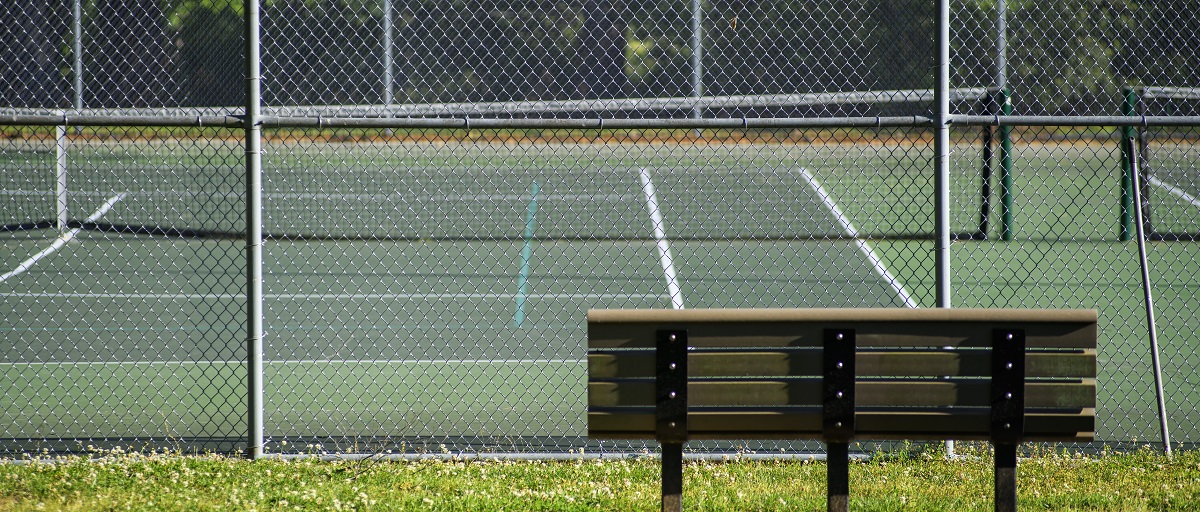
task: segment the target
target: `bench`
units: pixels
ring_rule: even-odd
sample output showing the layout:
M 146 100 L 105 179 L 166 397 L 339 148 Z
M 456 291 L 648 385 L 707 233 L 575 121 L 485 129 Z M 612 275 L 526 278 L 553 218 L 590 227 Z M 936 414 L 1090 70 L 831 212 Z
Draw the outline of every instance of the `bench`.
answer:
M 1024 441 L 1091 442 L 1095 426 L 1097 319 L 1095 310 L 892 309 L 713 309 L 709 310 L 592 310 L 588 312 L 588 432 L 591 439 L 656 439 L 662 447 L 662 510 L 682 509 L 682 447 L 689 440 L 736 439 L 823 440 L 828 451 L 827 502 L 830 511 L 848 511 L 848 444 L 853 440 L 989 440 L 995 448 L 995 510 L 1015 511 L 1017 445 Z

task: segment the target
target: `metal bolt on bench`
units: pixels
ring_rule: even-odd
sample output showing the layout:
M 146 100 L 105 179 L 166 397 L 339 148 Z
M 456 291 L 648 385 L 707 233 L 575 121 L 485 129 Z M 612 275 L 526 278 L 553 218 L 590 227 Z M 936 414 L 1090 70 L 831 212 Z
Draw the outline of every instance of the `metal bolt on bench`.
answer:
M 662 505 L 664 512 L 683 509 L 682 450 L 686 441 L 706 439 L 822 439 L 827 445 L 829 511 L 849 510 L 849 443 L 856 439 L 891 440 L 989 440 L 995 447 L 995 508 L 999 511 L 1015 511 L 1017 446 L 1024 441 L 1090 442 L 1094 431 L 1097 319 L 1095 310 L 873 309 L 711 310 L 589 310 L 589 436 L 595 439 L 657 439 L 662 447 Z

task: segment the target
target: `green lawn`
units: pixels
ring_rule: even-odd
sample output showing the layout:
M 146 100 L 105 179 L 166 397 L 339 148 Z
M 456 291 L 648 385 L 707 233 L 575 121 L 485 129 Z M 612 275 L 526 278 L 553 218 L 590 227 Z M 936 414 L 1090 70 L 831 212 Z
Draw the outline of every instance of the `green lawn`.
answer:
M 74 457 L 22 464 L 0 464 L 0 508 L 13 511 L 180 510 L 659 510 L 659 464 L 653 459 L 530 461 L 460 460 L 395 461 L 365 460 L 323 462 L 318 458 L 248 461 L 217 456 L 140 456 L 105 451 L 96 460 Z M 1028 510 L 1189 511 L 1200 507 L 1200 458 L 1195 451 L 1181 452 L 1170 460 L 1147 449 L 1124 454 L 1111 453 L 1094 457 L 1044 451 L 1020 461 L 1018 471 L 1018 504 Z M 850 464 L 851 508 L 858 511 L 984 511 L 992 509 L 992 470 L 990 456 L 980 447 L 959 446 L 965 457 L 949 461 L 937 452 L 878 454 L 869 461 Z M 822 510 L 825 506 L 825 463 L 806 461 L 754 461 L 736 458 L 723 462 L 688 462 L 684 468 L 684 507 L 689 510 L 724 511 L 757 510 Z

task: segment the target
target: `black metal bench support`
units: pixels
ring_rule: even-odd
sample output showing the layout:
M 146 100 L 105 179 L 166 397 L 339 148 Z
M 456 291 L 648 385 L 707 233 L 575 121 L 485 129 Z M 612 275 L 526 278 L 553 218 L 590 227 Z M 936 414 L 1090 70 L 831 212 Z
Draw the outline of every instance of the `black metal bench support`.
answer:
M 993 335 L 992 362 L 992 388 L 991 439 L 994 449 L 994 495 L 996 512 L 1015 512 L 1017 500 L 1016 483 L 1017 448 L 1024 433 L 1025 358 L 1026 340 L 1024 331 L 1017 329 L 997 329 Z
M 827 511 L 832 512 L 847 512 L 849 508 L 849 443 L 839 442 L 826 443 L 827 461 Z
M 856 347 L 855 331 L 848 329 L 828 329 L 824 331 L 823 364 L 823 437 L 826 444 L 827 458 L 827 511 L 832 512 L 847 512 L 849 508 L 848 446 L 855 432 L 855 407 L 854 402 Z
M 658 332 L 656 352 L 656 436 L 662 451 L 661 469 L 662 475 L 662 512 L 682 512 L 682 468 L 683 462 L 682 449 L 688 435 L 687 408 L 687 330 L 665 330 Z

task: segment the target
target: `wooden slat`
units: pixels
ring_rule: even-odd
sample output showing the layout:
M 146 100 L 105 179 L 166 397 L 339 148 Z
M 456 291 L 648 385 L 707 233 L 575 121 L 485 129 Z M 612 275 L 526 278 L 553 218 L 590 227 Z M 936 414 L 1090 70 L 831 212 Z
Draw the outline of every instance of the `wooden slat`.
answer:
M 689 354 L 689 377 L 751 377 L 816 376 L 822 374 L 821 350 L 814 348 L 797 348 L 793 349 L 775 349 L 752 352 L 702 352 Z M 861 351 L 856 356 L 856 372 L 865 377 L 939 376 L 990 376 L 990 351 L 974 349 L 933 352 Z M 1032 352 L 1026 355 L 1026 376 L 1032 378 L 1094 378 L 1096 374 L 1095 351 L 1086 350 L 1072 353 Z M 590 378 L 654 377 L 654 352 L 650 350 L 632 351 L 602 351 L 590 353 L 588 357 Z
M 822 432 L 820 408 L 809 407 L 758 411 L 716 410 L 688 412 L 689 436 L 693 439 L 820 439 Z M 968 410 L 915 412 L 860 411 L 856 413 L 856 438 L 861 439 L 912 439 L 916 440 L 969 439 L 988 439 L 990 435 L 990 408 L 977 408 Z M 1087 442 L 1093 439 L 1095 426 L 1094 409 L 1045 411 L 1026 415 L 1025 439 L 1035 441 Z M 617 438 L 654 439 L 654 408 L 638 408 L 594 408 L 588 413 L 589 436 L 598 439 Z
M 828 328 L 854 329 L 859 347 L 990 347 L 994 328 L 1018 328 L 1026 330 L 1026 347 L 1095 349 L 1097 333 L 1095 310 L 894 309 L 663 310 L 589 310 L 588 315 L 589 349 L 654 347 L 654 333 L 661 329 L 686 329 L 689 333 L 689 345 L 697 347 L 817 347 L 822 345 L 821 333 Z
M 991 405 L 991 381 L 983 379 L 969 380 L 881 381 L 858 381 L 855 386 L 855 407 L 982 407 Z M 783 379 L 727 380 L 697 380 L 688 383 L 688 402 L 690 406 L 816 406 L 822 403 L 822 380 L 818 378 L 789 378 Z M 1052 407 L 1090 408 L 1095 406 L 1095 381 L 1090 379 L 1072 382 L 1028 382 L 1025 387 L 1027 408 Z M 655 381 L 651 379 L 631 380 L 590 381 L 588 385 L 588 406 L 653 406 L 655 402 Z

